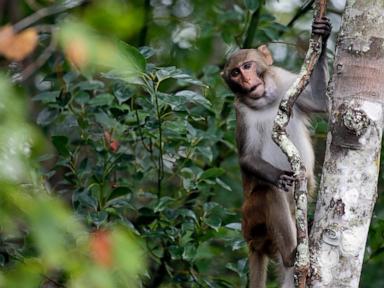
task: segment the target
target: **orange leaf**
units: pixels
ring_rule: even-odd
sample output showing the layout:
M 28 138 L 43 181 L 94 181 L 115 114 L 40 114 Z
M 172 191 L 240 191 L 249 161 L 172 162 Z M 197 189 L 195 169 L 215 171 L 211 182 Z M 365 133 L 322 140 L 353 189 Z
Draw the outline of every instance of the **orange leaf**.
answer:
M 110 267 L 112 264 L 112 249 L 111 245 L 110 232 L 105 230 L 99 230 L 91 234 L 90 244 L 91 254 L 95 262 L 105 267 Z
M 29 28 L 17 34 L 14 33 L 12 26 L 8 25 L 0 28 L 0 53 L 4 55 L 7 59 L 11 60 L 20 61 L 29 55 L 36 48 L 38 41 L 38 36 L 37 32 L 35 28 Z
M 83 68 L 88 64 L 89 60 L 87 47 L 86 42 L 81 39 L 77 38 L 66 44 L 65 50 L 65 54 L 68 59 L 78 68 Z
M 109 146 L 112 152 L 116 152 L 119 148 L 120 147 L 120 143 L 118 141 L 113 139 L 110 144 Z

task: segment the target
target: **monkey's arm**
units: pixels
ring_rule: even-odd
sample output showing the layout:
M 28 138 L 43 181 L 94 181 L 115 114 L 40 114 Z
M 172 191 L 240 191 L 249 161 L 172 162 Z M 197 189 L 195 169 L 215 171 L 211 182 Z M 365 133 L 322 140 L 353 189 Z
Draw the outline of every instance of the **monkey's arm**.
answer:
M 283 190 L 288 191 L 293 184 L 295 180 L 294 175 L 293 177 L 293 172 L 289 171 L 285 171 L 278 168 L 274 166 L 260 157 L 251 156 L 247 155 L 248 156 L 241 156 L 239 162 L 240 160 L 240 166 L 243 172 L 247 174 L 252 175 Z
M 312 28 L 313 33 L 317 34 L 322 36 L 323 41 L 322 46 L 322 50 L 318 62 L 314 68 L 310 81 L 310 85 L 303 91 L 302 95 L 298 98 L 297 103 L 300 109 L 306 112 L 327 112 L 328 108 L 328 98 L 326 94 L 327 85 L 329 77 L 328 70 L 328 63 L 326 53 L 327 41 L 332 29 L 332 26 L 329 19 L 327 17 L 323 17 L 322 19 L 314 21 Z
M 315 67 L 310 80 L 310 84 L 306 88 L 299 97 L 296 103 L 302 111 L 307 112 L 328 112 L 328 98 L 326 94 L 327 85 L 329 77 L 328 70 L 328 66 L 325 48 L 327 47 L 325 45 L 318 61 Z

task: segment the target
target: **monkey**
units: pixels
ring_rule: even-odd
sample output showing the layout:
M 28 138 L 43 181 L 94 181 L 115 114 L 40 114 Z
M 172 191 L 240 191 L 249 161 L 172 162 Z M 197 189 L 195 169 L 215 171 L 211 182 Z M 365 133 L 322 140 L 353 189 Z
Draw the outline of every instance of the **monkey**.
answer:
M 271 136 L 273 124 L 281 99 L 296 79 L 298 75 L 273 65 L 273 56 L 265 44 L 256 49 L 241 49 L 230 56 L 221 74 L 230 89 L 235 95 L 236 127 L 236 140 L 243 186 L 244 198 L 242 208 L 242 231 L 249 248 L 249 288 L 264 288 L 267 274 L 266 270 L 269 259 L 276 259 L 278 264 L 281 288 L 294 288 L 293 269 L 297 244 L 294 214 L 294 202 L 293 193 L 295 178 L 286 156 L 273 141 Z M 318 62 L 315 67 L 309 84 L 298 98 L 293 108 L 293 112 L 287 128 L 288 135 L 298 149 L 306 168 L 306 176 L 308 180 L 308 191 L 313 191 L 315 182 L 313 170 L 314 166 L 314 153 L 309 134 L 309 112 L 328 112 L 328 100 L 326 93 L 328 78 L 328 67 L 326 53 L 327 40 L 331 32 L 332 27 L 328 18 L 324 17 L 312 23 L 312 32 L 323 36 L 322 51 Z

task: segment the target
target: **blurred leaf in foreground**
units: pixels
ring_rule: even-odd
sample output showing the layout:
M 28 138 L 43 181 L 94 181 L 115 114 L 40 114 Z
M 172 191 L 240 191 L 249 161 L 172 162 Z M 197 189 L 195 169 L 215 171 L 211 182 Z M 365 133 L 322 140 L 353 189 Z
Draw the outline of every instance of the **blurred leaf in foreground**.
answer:
M 11 87 L 7 78 L 0 74 L 0 117 L 2 124 L 0 131 L 0 165 L 1 169 L 0 178 L 0 222 L 1 232 L 0 237 L 1 243 L 15 242 L 10 250 L 5 246 L 1 247 L 1 255 L 7 251 L 7 269 L 0 271 L 0 287 L 19 288 L 39 287 L 51 279 L 63 286 L 80 288 L 93 287 L 107 288 L 124 287 L 138 287 L 139 276 L 144 270 L 144 259 L 142 250 L 133 235 L 122 228 L 112 226 L 107 232 L 95 232 L 90 234 L 87 230 L 61 201 L 49 194 L 34 162 L 32 150 L 34 150 L 39 138 L 32 125 L 28 124 L 24 118 L 26 108 L 20 97 Z

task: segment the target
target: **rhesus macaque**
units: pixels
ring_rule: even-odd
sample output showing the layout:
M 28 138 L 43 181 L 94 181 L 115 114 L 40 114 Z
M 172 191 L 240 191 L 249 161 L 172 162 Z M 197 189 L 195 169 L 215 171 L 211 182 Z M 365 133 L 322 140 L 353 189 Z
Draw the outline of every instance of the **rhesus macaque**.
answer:
M 293 274 L 293 267 L 297 242 L 294 211 L 293 186 L 295 179 L 287 158 L 271 138 L 273 124 L 278 108 L 281 99 L 293 82 L 297 79 L 297 75 L 278 67 L 274 66 L 272 56 L 267 47 L 263 45 L 257 49 L 245 49 L 235 52 L 229 59 L 222 73 L 223 78 L 236 96 L 235 105 L 237 121 L 236 141 L 238 146 L 239 160 L 243 180 L 244 200 L 242 208 L 243 218 L 242 226 L 243 234 L 249 246 L 250 288 L 265 288 L 266 274 L 268 258 L 276 259 L 279 264 L 281 287 L 288 288 L 294 287 Z M 298 149 L 305 165 L 308 181 L 308 192 L 314 189 L 314 154 L 308 130 L 308 113 L 313 112 L 327 112 L 328 102 L 326 95 L 326 88 L 328 80 L 328 69 L 326 55 L 326 43 L 331 30 L 331 25 L 327 17 L 320 20 L 313 22 L 312 31 L 323 36 L 323 47 L 321 55 L 312 75 L 309 85 L 299 97 L 294 107 L 292 116 L 287 129 L 288 135 Z

